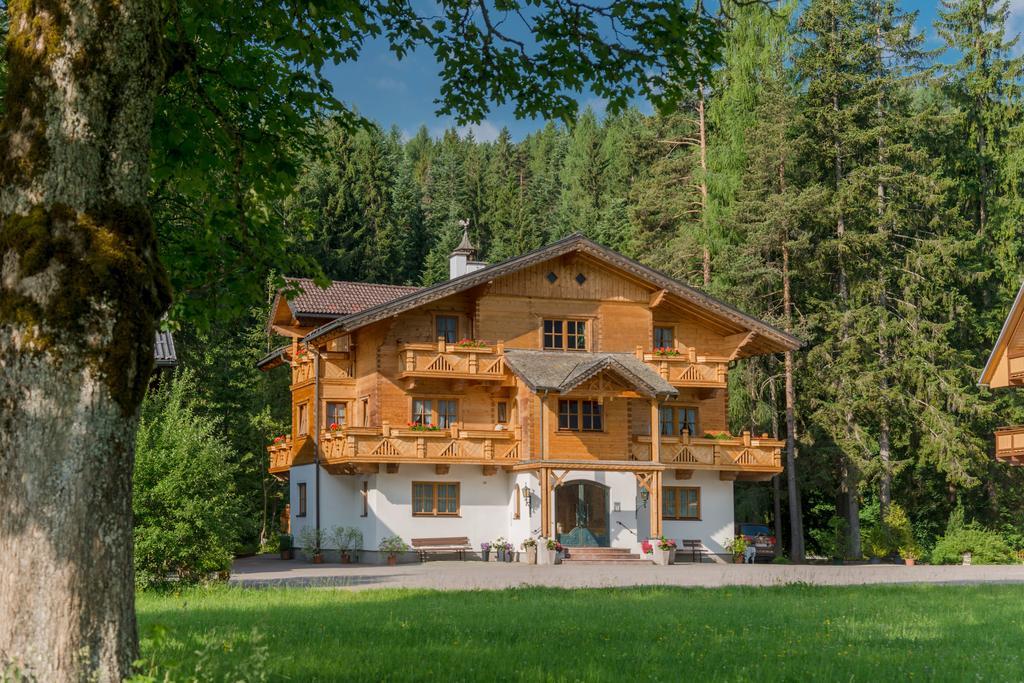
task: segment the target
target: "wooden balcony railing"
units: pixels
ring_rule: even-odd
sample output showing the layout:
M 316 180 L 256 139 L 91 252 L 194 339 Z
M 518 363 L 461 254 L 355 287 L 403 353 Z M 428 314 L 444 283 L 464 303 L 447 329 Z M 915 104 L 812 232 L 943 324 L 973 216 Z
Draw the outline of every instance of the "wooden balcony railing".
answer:
M 749 432 L 744 432 L 741 436 L 726 438 L 691 437 L 687 435 L 660 437 L 660 463 L 683 469 L 701 469 L 781 473 L 781 449 L 784 445 L 783 441 L 761 437 L 752 437 Z M 631 445 L 631 459 L 642 461 L 652 461 L 652 438 L 648 435 L 635 436 Z
M 996 455 L 998 459 L 1004 460 L 1013 464 L 1024 464 L 1024 426 L 1018 426 L 998 429 L 995 433 Z
M 288 471 L 292 463 L 293 453 L 293 444 L 290 437 L 287 437 L 283 440 L 267 447 L 270 462 L 268 470 L 272 474 L 284 472 Z
M 354 378 L 353 365 L 347 354 L 326 352 L 321 354 L 321 379 L 334 380 L 350 380 Z M 314 380 L 314 356 L 310 353 L 304 353 L 291 361 L 292 373 L 292 385 Z
M 385 426 L 380 428 L 351 428 L 324 433 L 321 440 L 324 462 L 329 465 L 355 463 L 387 463 L 422 462 L 438 464 L 453 463 L 494 465 L 513 464 L 521 459 L 519 434 L 515 431 L 472 430 L 457 425 L 446 429 L 426 431 Z
M 679 350 L 678 354 L 656 353 L 648 353 L 638 349 L 637 356 L 653 367 L 664 379 L 674 386 L 683 387 L 706 387 L 723 388 L 727 387 L 728 363 L 727 358 L 698 355 L 693 347 Z
M 505 378 L 504 346 L 500 341 L 493 345 L 481 346 L 473 346 L 447 343 L 440 339 L 435 343 L 406 343 L 398 347 L 400 377 L 447 378 L 493 380 L 501 380 Z

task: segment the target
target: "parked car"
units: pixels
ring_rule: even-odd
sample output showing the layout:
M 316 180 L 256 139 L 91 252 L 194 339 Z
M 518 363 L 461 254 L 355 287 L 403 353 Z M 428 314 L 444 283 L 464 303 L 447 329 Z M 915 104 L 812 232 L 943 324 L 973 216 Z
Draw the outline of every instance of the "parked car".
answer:
M 736 524 L 736 536 L 743 536 L 748 543 L 753 545 L 756 549 L 755 561 L 758 560 L 769 561 L 775 556 L 776 542 L 777 540 L 771 528 L 764 524 L 758 523 L 748 523 L 742 522 Z

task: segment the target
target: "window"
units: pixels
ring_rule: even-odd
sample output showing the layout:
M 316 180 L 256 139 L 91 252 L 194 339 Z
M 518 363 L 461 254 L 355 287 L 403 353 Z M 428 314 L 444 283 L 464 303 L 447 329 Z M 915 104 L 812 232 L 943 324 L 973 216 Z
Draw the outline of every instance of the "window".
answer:
M 653 335 L 654 345 L 653 343 L 654 348 L 674 348 L 674 328 L 666 326 L 655 326 Z
M 437 403 L 438 418 L 437 422 L 438 426 L 445 428 L 449 427 L 458 422 L 457 400 L 438 400 Z
M 368 517 L 368 482 L 363 480 L 361 493 L 362 495 L 362 508 L 361 517 Z
M 669 520 L 700 520 L 700 487 L 663 487 L 663 518 Z
M 602 405 L 596 401 L 588 400 L 559 400 L 559 430 L 566 431 L 603 431 L 603 418 Z
M 520 485 L 515 484 L 513 490 L 513 519 L 519 520 L 521 516 L 520 498 L 521 494 Z
M 369 398 L 362 398 L 360 401 L 362 422 L 362 426 L 365 427 L 369 426 Z
M 508 403 L 504 401 L 496 403 L 496 422 L 499 424 L 504 424 L 508 422 Z
M 442 338 L 448 343 L 456 343 L 458 340 L 458 318 L 455 316 L 439 315 L 435 317 L 436 325 L 436 338 Z
M 326 407 L 326 422 L 329 429 L 331 424 L 336 424 L 340 427 L 346 426 L 346 404 L 342 402 L 327 402 Z
M 587 322 L 582 320 L 547 320 L 543 320 L 543 348 L 559 350 L 587 350 L 586 334 Z
M 297 432 L 299 436 L 304 436 L 308 434 L 308 403 L 302 403 L 297 406 Z
M 413 399 L 412 408 L 412 423 L 419 425 L 433 425 L 433 403 L 431 400 Z
M 413 510 L 413 516 L 455 516 L 459 514 L 459 501 L 460 487 L 459 483 L 431 482 L 414 482 L 412 486 Z
M 659 409 L 660 434 L 664 436 L 680 436 L 685 428 L 692 437 L 697 435 L 697 408 L 664 406 Z
M 305 517 L 307 513 L 307 484 L 303 482 L 297 483 L 298 510 L 297 517 Z

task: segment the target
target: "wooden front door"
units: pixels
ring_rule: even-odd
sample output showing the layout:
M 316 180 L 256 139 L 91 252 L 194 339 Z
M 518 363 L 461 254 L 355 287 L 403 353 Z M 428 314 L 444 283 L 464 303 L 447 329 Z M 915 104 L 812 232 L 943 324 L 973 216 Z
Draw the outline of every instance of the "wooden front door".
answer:
M 561 544 L 571 547 L 592 546 L 606 547 L 610 544 L 609 521 L 609 497 L 607 487 L 593 482 L 585 481 L 571 481 L 563 484 L 555 492 L 555 516 L 557 537 Z

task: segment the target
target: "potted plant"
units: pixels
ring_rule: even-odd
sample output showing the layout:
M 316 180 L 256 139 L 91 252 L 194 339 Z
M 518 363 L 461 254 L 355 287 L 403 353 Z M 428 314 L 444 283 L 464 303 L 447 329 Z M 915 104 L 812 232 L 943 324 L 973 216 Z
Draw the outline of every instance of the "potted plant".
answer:
M 324 537 L 324 532 L 311 526 L 307 526 L 299 533 L 299 539 L 304 557 L 307 561 L 311 561 L 316 564 L 322 564 L 324 559 L 322 549 Z
M 749 544 L 744 536 L 739 535 L 734 537 L 726 543 L 724 544 L 724 548 L 733 555 L 733 562 L 739 564 L 744 563 L 744 554 Z
M 483 561 L 488 562 L 489 560 L 491 544 L 488 542 L 482 542 L 481 545 L 481 552 Z
M 506 541 L 505 546 L 505 562 L 511 562 L 515 561 L 516 552 L 515 551 L 514 545 L 511 541 Z
M 496 552 L 496 561 L 501 562 L 507 562 L 507 556 L 509 551 L 510 545 L 504 537 L 499 537 L 494 543 L 492 547 Z
M 382 539 L 379 546 L 379 550 L 387 554 L 387 564 L 394 567 L 397 563 L 397 554 L 408 551 L 409 547 L 398 535 L 392 535 Z
M 292 535 L 283 533 L 279 535 L 279 543 L 280 559 L 285 560 L 291 560 L 294 556 Z
M 339 558 L 340 562 L 346 564 L 351 563 L 351 559 L 352 552 L 361 548 L 363 541 L 363 537 L 361 531 L 354 527 L 337 526 L 333 528 L 331 535 L 332 539 L 339 549 Z
M 920 550 L 915 546 L 911 545 L 900 549 L 900 555 L 903 559 L 906 566 L 915 566 L 916 562 L 920 557 Z
M 522 546 L 526 554 L 526 564 L 537 564 L 537 542 L 535 538 L 530 537 L 523 541 Z
M 542 539 L 538 553 L 538 564 L 548 564 L 552 565 L 561 563 L 557 554 L 563 551 L 562 545 L 555 540 L 549 539 Z
M 676 542 L 671 539 L 666 539 L 663 535 L 652 544 L 647 544 L 652 546 L 652 552 L 654 563 L 660 565 L 668 565 L 674 563 L 676 548 Z

